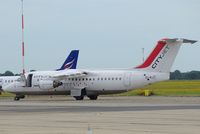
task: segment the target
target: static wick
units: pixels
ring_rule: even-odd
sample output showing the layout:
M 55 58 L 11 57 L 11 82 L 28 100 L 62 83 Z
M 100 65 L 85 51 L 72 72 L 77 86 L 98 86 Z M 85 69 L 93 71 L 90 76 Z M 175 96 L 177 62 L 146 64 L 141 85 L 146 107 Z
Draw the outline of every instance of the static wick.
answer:
M 142 61 L 144 62 L 145 57 L 144 56 L 144 48 L 142 48 Z

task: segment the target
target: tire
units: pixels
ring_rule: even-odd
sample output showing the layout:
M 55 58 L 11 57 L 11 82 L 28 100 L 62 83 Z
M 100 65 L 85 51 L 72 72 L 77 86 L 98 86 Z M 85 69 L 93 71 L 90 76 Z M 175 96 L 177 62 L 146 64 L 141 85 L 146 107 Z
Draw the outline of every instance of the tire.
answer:
M 73 97 L 77 100 L 83 100 L 84 98 L 84 96 L 75 96 Z
M 25 98 L 25 95 L 21 95 L 20 98 L 23 99 Z
M 87 97 L 91 100 L 97 100 L 98 96 L 96 95 L 92 95 Z
M 16 95 L 14 99 L 15 101 L 19 101 L 20 99 L 24 99 L 25 97 L 25 95 Z
M 14 97 L 14 101 L 19 101 L 21 99 L 18 97 Z

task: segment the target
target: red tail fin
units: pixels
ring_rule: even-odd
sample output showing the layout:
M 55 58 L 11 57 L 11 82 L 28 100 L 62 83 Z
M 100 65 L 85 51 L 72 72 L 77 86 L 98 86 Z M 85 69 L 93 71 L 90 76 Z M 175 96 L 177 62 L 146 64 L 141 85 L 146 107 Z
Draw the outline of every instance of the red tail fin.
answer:
M 164 47 L 166 45 L 166 41 L 165 40 L 167 39 L 163 39 L 159 41 L 158 42 L 155 48 L 154 49 L 145 61 L 144 63 L 136 67 L 137 68 L 145 68 L 151 65 L 152 61 L 153 62 L 160 52 Z

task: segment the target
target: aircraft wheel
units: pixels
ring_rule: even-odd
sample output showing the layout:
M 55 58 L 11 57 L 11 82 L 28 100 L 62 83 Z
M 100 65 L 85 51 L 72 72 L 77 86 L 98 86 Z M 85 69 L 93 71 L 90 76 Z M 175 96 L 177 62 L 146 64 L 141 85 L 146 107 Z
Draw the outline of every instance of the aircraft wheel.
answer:
M 19 101 L 21 99 L 18 97 L 14 97 L 14 101 Z
M 84 98 L 84 96 L 75 96 L 73 97 L 77 100 L 83 100 Z
M 97 100 L 98 96 L 96 95 L 92 95 L 87 97 L 91 100 Z
M 20 98 L 23 99 L 25 98 L 25 95 L 21 95 Z
M 24 99 L 25 97 L 25 95 L 16 95 L 14 99 L 15 101 L 19 101 L 20 99 Z

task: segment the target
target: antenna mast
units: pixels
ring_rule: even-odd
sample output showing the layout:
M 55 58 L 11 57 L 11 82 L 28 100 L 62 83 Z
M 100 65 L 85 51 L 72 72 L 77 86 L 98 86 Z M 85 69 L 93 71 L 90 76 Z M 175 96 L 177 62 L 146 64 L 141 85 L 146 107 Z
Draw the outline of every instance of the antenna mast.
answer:
M 22 69 L 23 67 L 22 73 L 25 74 L 25 65 L 24 60 L 25 62 L 24 57 L 25 53 L 24 52 L 24 19 L 23 6 L 23 0 L 21 0 L 21 5 L 22 19 Z
M 144 57 L 145 59 L 144 55 L 144 51 L 145 51 L 143 47 L 142 50 L 142 60 L 144 63 Z

